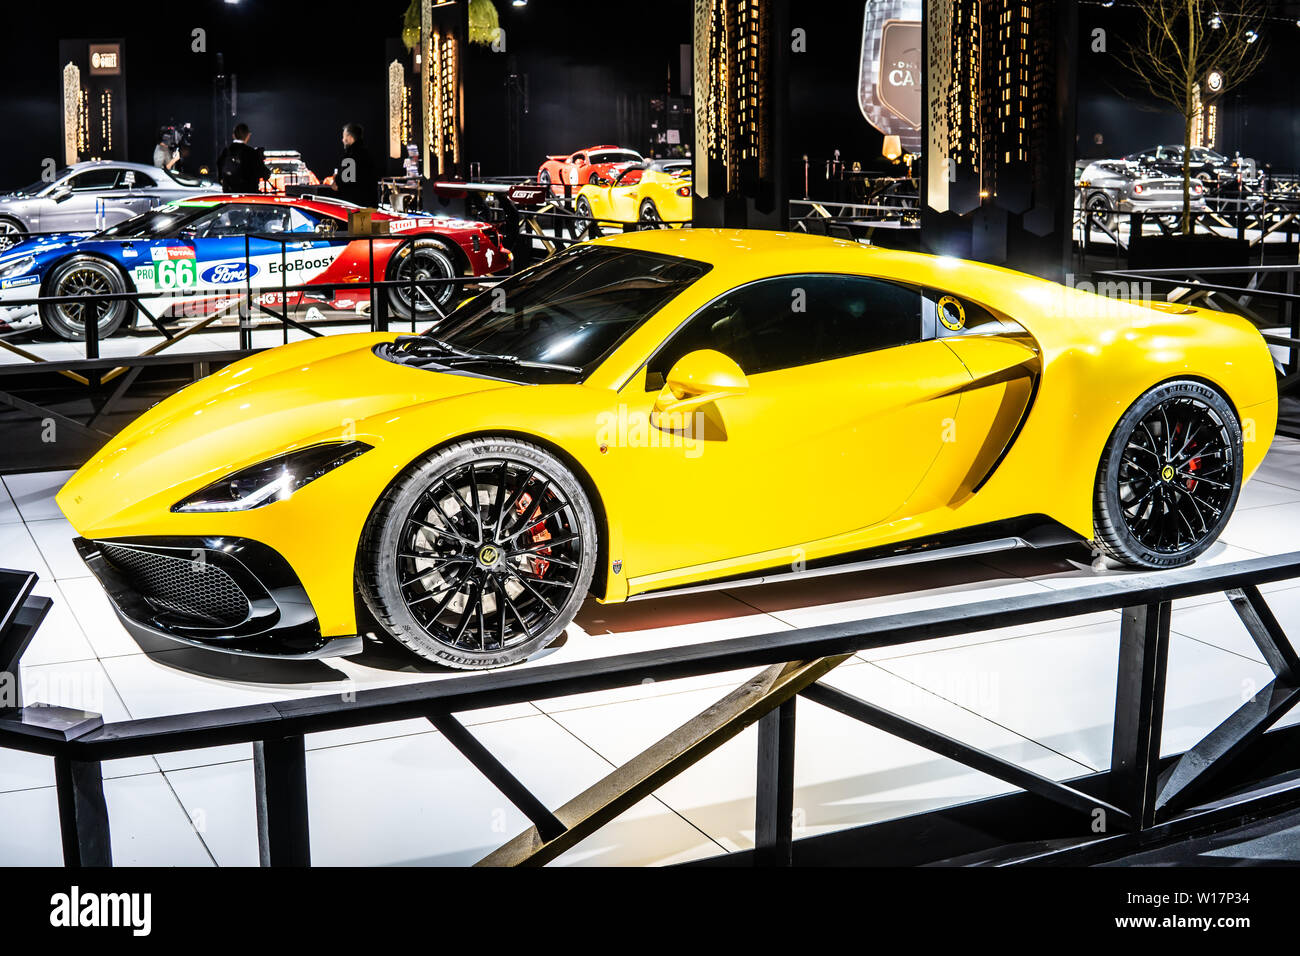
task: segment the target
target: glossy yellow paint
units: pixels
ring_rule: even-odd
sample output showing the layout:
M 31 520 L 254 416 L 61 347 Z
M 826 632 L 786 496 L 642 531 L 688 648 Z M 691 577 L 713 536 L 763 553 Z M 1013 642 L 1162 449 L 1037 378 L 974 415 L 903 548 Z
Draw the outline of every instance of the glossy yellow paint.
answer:
M 689 172 L 681 176 L 675 176 L 656 170 L 648 169 L 642 172 L 640 180 L 632 184 L 609 185 L 586 184 L 579 191 L 577 196 L 586 198 L 591 207 L 594 218 L 616 222 L 637 222 L 640 218 L 642 204 L 648 201 L 653 203 L 662 221 L 671 224 L 689 223 L 692 218 L 692 198 L 689 192 L 692 180 Z M 689 193 L 685 196 L 678 194 L 684 189 Z
M 334 335 L 278 348 L 232 365 L 163 401 L 109 442 L 61 491 L 57 501 L 78 533 L 93 539 L 153 535 L 221 535 L 256 539 L 280 552 L 300 576 L 327 636 L 355 634 L 353 573 L 362 528 L 383 489 L 428 449 L 469 435 L 512 434 L 548 445 L 569 461 L 596 493 L 604 519 L 605 601 L 1031 514 L 1046 514 L 1087 538 L 1092 536 L 1092 496 L 1098 459 L 1118 418 L 1143 392 L 1166 380 L 1193 375 L 1223 390 L 1244 420 L 1246 475 L 1254 473 L 1273 437 L 1278 402 L 1271 358 L 1258 332 L 1243 319 L 1205 310 L 1166 313 L 1095 296 L 995 267 L 865 247 L 849 242 L 791 234 L 713 230 L 657 230 L 597 241 L 706 261 L 712 269 L 624 341 L 582 385 L 520 385 L 399 366 L 379 359 L 370 350 L 393 334 Z M 688 397 L 694 382 L 718 385 L 719 363 L 700 365 L 665 396 L 644 370 L 656 349 L 696 310 L 739 285 L 772 275 L 843 273 L 892 278 L 959 295 L 1019 322 L 1033 336 L 997 335 L 930 341 L 798 368 L 752 375 L 713 400 L 652 423 L 656 402 Z M 354 437 L 375 448 L 284 499 L 244 513 L 173 514 L 173 504 L 224 475 L 296 447 Z M 989 481 L 972 494 L 973 478 L 992 454 L 989 433 L 1009 431 L 1008 410 L 1024 406 L 1027 364 L 1039 378 L 1033 406 L 1016 441 Z

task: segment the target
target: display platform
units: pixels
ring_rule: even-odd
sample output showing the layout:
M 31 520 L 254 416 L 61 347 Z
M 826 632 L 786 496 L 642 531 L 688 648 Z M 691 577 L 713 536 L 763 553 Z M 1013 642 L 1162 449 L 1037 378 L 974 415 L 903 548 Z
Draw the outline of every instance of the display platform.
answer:
M 151 717 L 456 676 L 392 647 L 345 659 L 294 663 L 230 657 L 173 646 L 141 647 L 117 623 L 102 592 L 71 546 L 73 534 L 52 500 L 66 472 L 5 477 L 0 498 L 0 547 L 7 563 L 39 572 L 37 590 L 55 604 L 23 661 L 24 698 L 102 713 L 105 720 Z M 827 683 L 1049 777 L 1063 779 L 1105 768 L 1109 759 L 1119 631 L 1117 612 L 1104 612 L 1045 626 L 1011 628 L 862 654 L 833 671 Z M 428 722 L 412 721 L 307 737 L 313 864 L 471 864 L 527 826 L 527 821 Z M 523 666 L 591 658 L 1073 586 L 1125 571 L 1092 568 L 1087 550 L 1066 548 L 1043 552 L 1019 552 L 612 606 L 586 604 L 564 641 Z M 546 804 L 558 806 L 735 687 L 747 671 L 467 714 L 474 733 Z M 105 784 L 117 865 L 256 865 L 258 857 L 251 748 L 236 746 L 105 763 Z M 910 814 L 1008 791 L 1009 787 L 807 701 L 800 710 L 794 801 L 796 838 Z M 751 728 L 558 860 L 562 864 L 668 864 L 710 857 L 753 846 L 755 730 Z M 1166 754 L 1187 749 L 1269 679 L 1270 672 L 1226 599 L 1208 596 L 1174 605 L 1163 745 Z M 1300 521 L 1300 442 L 1279 438 L 1243 496 L 1230 526 L 1202 563 L 1218 563 L 1288 550 L 1287 530 Z M 15 864 L 60 864 L 59 827 L 51 761 L 38 756 L 0 751 L 0 858 Z M 1300 625 L 1300 581 L 1262 588 L 1285 629 Z

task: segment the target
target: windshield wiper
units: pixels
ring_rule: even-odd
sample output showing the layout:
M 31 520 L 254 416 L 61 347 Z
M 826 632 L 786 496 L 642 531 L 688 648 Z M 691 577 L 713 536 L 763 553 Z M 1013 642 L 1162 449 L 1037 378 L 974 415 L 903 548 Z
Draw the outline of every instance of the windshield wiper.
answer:
M 432 349 L 439 354 L 468 356 L 474 354 L 458 348 L 429 334 L 400 335 L 392 342 L 395 347 L 407 352 L 426 352 Z
M 405 364 L 436 364 L 451 368 L 474 364 L 501 364 L 517 367 L 557 371 L 581 375 L 584 369 L 576 366 L 527 360 L 513 355 L 471 352 L 457 347 L 430 335 L 417 335 L 401 336 L 394 340 L 393 347 L 406 356 Z
M 580 375 L 584 370 L 580 367 L 555 363 L 541 362 L 521 359 L 517 356 L 482 353 L 462 353 L 441 358 L 436 358 L 432 361 L 444 366 L 454 368 L 472 364 L 501 364 L 516 367 L 556 371 Z

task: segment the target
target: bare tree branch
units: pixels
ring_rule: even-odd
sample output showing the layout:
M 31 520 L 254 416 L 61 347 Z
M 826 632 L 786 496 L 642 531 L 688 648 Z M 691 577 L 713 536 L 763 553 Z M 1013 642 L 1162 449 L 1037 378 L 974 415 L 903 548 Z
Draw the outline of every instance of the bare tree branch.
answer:
M 1255 73 L 1263 62 L 1267 46 L 1261 36 L 1267 10 L 1264 0 L 1142 0 L 1137 6 L 1140 22 L 1136 38 L 1126 43 L 1119 63 L 1136 78 L 1151 97 L 1174 108 L 1184 119 L 1183 190 L 1183 232 L 1191 232 L 1191 195 L 1190 152 L 1192 128 L 1198 106 L 1198 90 L 1204 90 L 1210 73 L 1217 70 L 1223 80 L 1217 96 L 1241 85 Z

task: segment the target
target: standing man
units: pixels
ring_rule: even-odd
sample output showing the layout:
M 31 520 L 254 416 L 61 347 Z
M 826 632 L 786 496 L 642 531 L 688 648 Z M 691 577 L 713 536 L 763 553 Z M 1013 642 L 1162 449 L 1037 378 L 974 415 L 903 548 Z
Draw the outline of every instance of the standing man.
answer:
M 241 123 L 233 129 L 233 140 L 222 152 L 218 160 L 217 170 L 223 191 L 230 193 L 258 193 L 261 180 L 270 177 L 271 172 L 265 163 L 260 149 L 255 149 L 249 145 L 251 132 L 247 124 Z
M 363 207 L 374 207 L 378 201 L 378 177 L 374 163 L 364 142 L 364 129 L 359 123 L 348 123 L 343 127 L 342 139 L 344 154 L 333 176 L 333 187 L 341 199 Z

